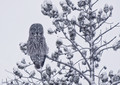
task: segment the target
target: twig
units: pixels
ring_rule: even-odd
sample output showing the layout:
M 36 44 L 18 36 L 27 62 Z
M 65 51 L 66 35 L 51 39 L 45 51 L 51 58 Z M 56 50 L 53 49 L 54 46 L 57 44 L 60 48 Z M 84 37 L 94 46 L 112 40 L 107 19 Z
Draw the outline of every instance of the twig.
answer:
M 93 53 L 97 51 L 99 49 L 107 45 L 113 41 L 116 37 L 116 36 L 108 42 L 102 45 L 96 49 Z
M 100 85 L 100 77 L 99 77 L 101 72 L 102 72 L 103 69 L 104 71 L 104 67 L 103 67 L 98 74 L 98 85 Z
M 35 79 L 40 81 L 42 80 L 33 76 L 34 77 L 31 77 Z M 24 70 L 29 76 L 30 74 L 25 68 Z M 23 77 L 26 78 L 30 78 L 28 77 Z
M 96 0 L 91 6 L 91 7 L 96 4 L 99 0 Z
M 72 65 L 74 66 L 75 65 L 82 60 L 83 60 L 85 59 L 81 59 L 79 60 Z M 61 68 L 58 72 L 63 70 L 63 68 Z M 55 73 L 57 74 L 53 75 L 53 77 L 57 75 L 59 73 Z M 88 59 L 89 59 L 89 58 L 88 57 Z
M 81 59 L 79 60 L 78 61 L 74 63 L 74 65 L 83 60 L 85 59 Z M 88 58 L 87 58 L 86 59 L 90 59 Z
M 63 28 L 62 30 L 61 28 L 62 32 L 66 38 L 67 39 L 69 40 L 74 47 L 76 47 L 76 48 L 83 58 L 87 64 L 89 69 L 91 69 L 90 65 L 83 54 L 82 53 L 77 47 L 78 46 L 74 45 L 74 43 L 67 37 L 65 31 L 64 33 Z
M 113 46 L 111 46 L 109 47 L 103 48 L 103 49 L 99 51 L 96 55 L 97 55 L 101 52 L 105 50 L 107 50 L 113 48 Z
M 102 42 L 102 35 L 99 41 L 95 43 L 95 45 L 99 43 L 101 41 Z M 100 36 L 101 34 L 101 29 L 100 31 Z M 102 43 L 100 44 L 102 45 Z
M 100 28 L 108 19 L 111 15 L 111 12 L 108 17 L 100 24 L 99 24 L 97 28 L 96 26 L 96 29 L 92 32 L 95 32 L 98 28 L 99 30 L 99 26 Z
M 117 82 L 113 82 L 112 85 L 118 85 L 120 82 L 120 81 L 115 81 Z
M 46 55 L 47 58 L 54 61 L 64 65 L 69 67 L 73 69 L 79 73 L 81 75 L 87 80 L 89 84 L 91 84 L 90 80 L 81 72 L 77 69 L 72 66 L 69 65 L 63 62 L 56 60 L 55 60 L 51 58 Z
M 79 36 L 90 44 L 90 42 L 83 37 L 83 36 L 76 32 L 77 36 L 78 34 Z
M 80 65 L 80 63 L 78 63 L 79 70 L 81 70 Z
M 119 23 L 118 23 L 112 27 L 101 34 L 92 42 L 94 42 L 100 37 L 111 30 L 116 27 Z

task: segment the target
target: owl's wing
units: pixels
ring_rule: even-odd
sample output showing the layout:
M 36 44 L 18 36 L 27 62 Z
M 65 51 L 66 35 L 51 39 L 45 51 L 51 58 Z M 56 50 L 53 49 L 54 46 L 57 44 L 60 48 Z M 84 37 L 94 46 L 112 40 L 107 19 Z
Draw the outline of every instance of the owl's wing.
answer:
M 35 56 L 30 56 L 30 57 L 34 64 L 37 69 L 41 68 L 42 67 L 43 67 L 46 57 L 44 56 L 37 55 Z
M 46 42 L 45 37 L 43 40 L 43 44 L 44 48 L 43 48 L 45 52 L 44 52 L 46 56 L 48 54 L 49 50 L 49 49 Z

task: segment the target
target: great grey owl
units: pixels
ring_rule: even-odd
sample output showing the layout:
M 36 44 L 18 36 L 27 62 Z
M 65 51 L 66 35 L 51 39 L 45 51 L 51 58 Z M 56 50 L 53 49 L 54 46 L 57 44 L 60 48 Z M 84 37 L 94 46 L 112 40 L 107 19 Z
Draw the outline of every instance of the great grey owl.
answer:
M 44 33 L 43 26 L 41 24 L 37 23 L 33 24 L 32 24 L 29 31 L 29 37 L 27 43 L 27 52 L 34 64 L 37 69 L 41 68 L 42 67 L 43 67 L 46 57 L 45 56 L 47 55 L 48 51 L 48 49 L 44 35 Z

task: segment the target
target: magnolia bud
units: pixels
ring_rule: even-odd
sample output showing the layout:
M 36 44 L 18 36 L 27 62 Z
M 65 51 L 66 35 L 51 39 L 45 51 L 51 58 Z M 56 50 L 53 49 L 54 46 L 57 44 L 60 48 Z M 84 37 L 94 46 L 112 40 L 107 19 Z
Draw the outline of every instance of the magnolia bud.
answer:
M 109 10 L 112 11 L 113 10 L 113 6 L 111 5 L 110 4 Z
M 107 13 L 108 13 L 109 9 L 109 8 L 108 4 L 105 4 L 104 8 L 104 12 Z
M 58 46 L 61 46 L 63 43 L 61 38 L 58 38 L 56 42 L 57 47 Z
M 48 30 L 48 34 L 53 34 L 55 32 L 51 29 L 53 28 L 49 28 Z
M 82 62 L 83 65 L 86 65 L 86 61 L 84 59 Z
M 76 24 L 76 17 L 74 15 L 71 20 L 72 25 L 73 24 Z
M 101 9 L 97 12 L 101 15 L 103 11 L 101 10 L 103 9 Z
M 67 3 L 66 2 L 65 0 L 64 0 L 62 0 L 58 3 L 62 6 Z
M 112 78 L 114 75 L 112 69 L 109 73 L 109 77 Z
M 27 67 L 27 64 L 24 64 L 20 62 L 18 62 L 16 63 L 19 69 L 23 69 Z

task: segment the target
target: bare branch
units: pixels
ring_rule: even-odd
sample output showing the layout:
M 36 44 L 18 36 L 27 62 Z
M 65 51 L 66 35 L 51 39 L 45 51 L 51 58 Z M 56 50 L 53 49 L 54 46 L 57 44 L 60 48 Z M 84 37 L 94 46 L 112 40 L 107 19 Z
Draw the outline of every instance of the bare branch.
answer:
M 112 85 L 118 85 L 120 82 L 120 81 L 115 81 L 117 82 L 113 82 Z
M 100 50 L 96 55 L 97 55 L 105 50 L 107 50 L 113 48 L 113 46 L 109 46 L 111 47 L 107 47 Z
M 96 29 L 92 32 L 94 32 L 102 26 L 108 19 L 111 15 L 111 12 L 108 17 L 100 24 L 99 24 L 97 28 L 96 26 Z
M 76 32 L 77 36 L 78 35 L 90 44 L 90 42 L 83 37 L 83 36 Z
M 55 60 L 51 58 L 46 55 L 47 58 L 51 60 L 59 63 L 69 67 L 73 69 L 79 73 L 81 75 L 87 80 L 89 84 L 91 84 L 90 80 L 81 72 L 77 69 L 72 66 L 69 65 L 63 62 L 56 60 Z
M 93 42 L 94 42 L 103 35 L 105 34 L 114 28 L 118 25 L 120 24 L 118 23 L 112 27 L 98 36 Z
M 96 51 L 101 48 L 111 43 L 116 37 L 116 36 L 108 42 L 102 45 L 95 50 Z M 94 53 L 94 52 L 93 51 L 93 53 Z
M 105 66 L 99 71 L 98 76 L 98 85 L 102 85 L 100 83 L 100 77 L 99 77 L 101 73 L 105 68 Z
M 101 42 L 102 38 L 102 35 L 99 41 L 95 43 L 95 45 Z
M 41 79 L 34 77 L 31 78 L 41 81 Z M 25 68 L 24 70 L 29 76 L 30 74 Z M 22 77 L 25 78 L 30 78 L 28 77 Z
M 96 4 L 99 0 L 96 0 L 91 6 L 91 7 Z
M 76 47 L 76 48 L 83 58 L 87 64 L 89 69 L 91 70 L 91 69 L 90 65 L 85 57 L 82 53 L 77 47 L 78 46 L 74 45 L 74 43 L 67 37 L 65 32 L 64 32 L 61 28 L 62 32 L 66 38 L 67 39 L 71 42 L 74 47 Z

